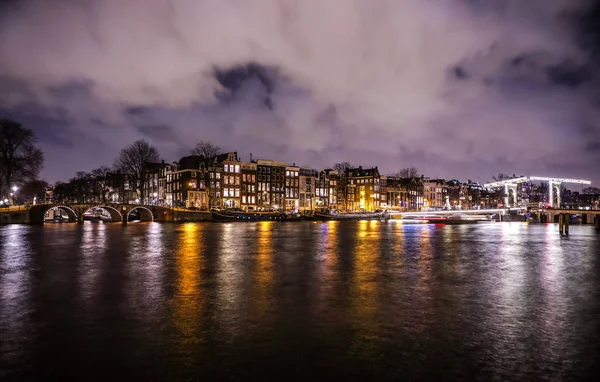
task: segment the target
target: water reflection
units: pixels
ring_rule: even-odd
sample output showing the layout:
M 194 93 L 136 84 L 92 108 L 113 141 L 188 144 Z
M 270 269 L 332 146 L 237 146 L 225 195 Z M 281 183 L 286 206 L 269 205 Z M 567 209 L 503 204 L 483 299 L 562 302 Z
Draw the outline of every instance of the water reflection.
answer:
M 354 345 L 357 352 L 370 352 L 378 334 L 380 324 L 378 314 L 380 303 L 378 296 L 378 287 L 380 272 L 378 265 L 378 261 L 380 254 L 380 247 L 381 233 L 379 221 L 359 221 L 358 225 L 354 255 L 353 276 L 351 290 L 352 312 L 351 310 L 352 324 L 358 331 Z
M 245 287 L 248 282 L 248 276 L 245 271 L 244 262 L 244 258 L 247 253 L 248 249 L 252 247 L 252 235 L 246 235 L 247 231 L 243 225 L 235 224 L 223 224 L 222 230 L 221 240 L 219 244 L 220 252 L 218 258 L 218 272 L 217 276 L 218 290 L 218 303 L 217 303 L 220 325 L 226 333 L 233 337 L 242 334 L 242 326 L 240 320 L 244 319 L 244 299 Z
M 591 227 L 572 226 L 569 238 L 559 236 L 554 225 L 495 224 L 455 227 L 372 222 L 205 224 L 98 224 L 0 227 L 0 365 L 8 365 L 11 380 L 108 380 L 101 372 L 125 371 L 123 375 L 145 380 L 239 380 L 243 379 L 362 380 L 581 380 L 591 376 L 590 367 L 597 358 L 600 339 L 600 238 Z
M 411 302 L 420 308 L 421 315 L 419 317 L 409 330 L 418 333 L 423 333 L 430 329 L 435 318 L 435 310 L 433 305 L 434 301 L 432 292 L 434 280 L 432 279 L 434 255 L 432 242 L 433 236 L 433 232 L 437 227 L 433 225 L 424 225 L 418 227 L 418 234 L 414 256 L 416 268 L 416 275 L 413 294 Z M 442 225 L 436 229 L 444 229 Z
M 33 340 L 34 333 L 29 326 L 32 309 L 31 299 L 32 277 L 30 244 L 27 239 L 28 227 L 19 225 L 13 225 L 0 228 L 0 246 L 1 250 L 0 263 L 0 361 L 4 358 L 8 363 L 23 361 L 26 356 L 24 352 L 26 343 Z
M 124 228 L 124 232 L 128 235 L 129 247 L 127 255 L 124 259 L 111 257 L 111 263 L 124 261 L 127 275 L 124 291 L 125 297 L 129 302 L 129 314 L 142 321 L 147 321 L 163 307 L 161 303 L 164 299 L 164 249 L 161 241 L 163 226 L 158 223 L 140 223 L 138 224 L 131 224 Z
M 274 272 L 274 249 L 272 239 L 272 231 L 275 227 L 273 222 L 259 222 L 257 229 L 256 247 L 257 249 L 254 270 L 255 288 L 255 313 L 260 317 L 266 319 L 271 316 L 271 312 L 274 308 L 274 297 L 272 292 Z
M 172 304 L 173 322 L 176 332 L 175 341 L 182 347 L 184 352 L 191 352 L 194 346 L 204 341 L 202 327 L 207 301 L 205 290 L 201 286 L 203 279 L 203 272 L 205 268 L 205 232 L 206 226 L 192 223 L 185 223 L 180 227 L 177 239 L 177 250 L 175 256 L 176 267 L 175 288 Z
M 339 247 L 340 245 L 338 236 L 338 232 L 341 222 L 333 221 L 321 224 L 321 232 L 322 258 L 321 265 L 322 263 L 323 284 L 327 286 L 330 291 L 333 283 L 338 279 L 339 255 Z
M 106 224 L 86 222 L 83 227 L 82 238 L 82 242 L 78 252 L 81 259 L 78 270 L 79 286 L 78 290 L 81 294 L 82 302 L 89 307 L 94 304 L 94 300 L 100 291 L 101 273 L 104 268 L 103 264 L 106 260 L 105 258 L 108 245 L 106 231 Z
M 540 270 L 540 304 L 542 308 L 538 312 L 541 332 L 544 333 L 540 346 L 545 358 L 555 362 L 560 362 L 566 357 L 572 356 L 566 338 L 566 334 L 569 330 L 568 325 L 569 306 L 565 286 L 565 258 L 566 254 L 560 244 L 560 237 L 551 229 L 546 229 L 544 240 L 547 244 L 541 255 Z

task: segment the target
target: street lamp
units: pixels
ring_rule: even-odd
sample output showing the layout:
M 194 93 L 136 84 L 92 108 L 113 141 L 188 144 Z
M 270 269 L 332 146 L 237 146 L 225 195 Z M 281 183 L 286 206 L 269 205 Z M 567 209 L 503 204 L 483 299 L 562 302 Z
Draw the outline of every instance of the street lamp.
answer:
M 156 206 L 156 200 L 158 195 L 155 191 L 153 194 L 154 199 L 154 203 Z
M 16 205 L 15 201 L 16 193 L 18 189 L 18 187 L 16 185 L 11 188 L 13 192 L 11 193 L 10 194 L 10 203 L 14 205 Z

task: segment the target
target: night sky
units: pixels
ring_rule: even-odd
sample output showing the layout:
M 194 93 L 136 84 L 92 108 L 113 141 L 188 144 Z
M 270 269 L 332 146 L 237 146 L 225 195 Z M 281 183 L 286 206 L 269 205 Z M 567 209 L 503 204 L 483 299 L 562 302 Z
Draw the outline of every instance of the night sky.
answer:
M 47 159 L 42 175 L 47 181 L 66 180 L 77 172 L 112 163 L 120 148 L 140 138 L 155 144 L 167 162 L 180 159 L 200 140 L 209 140 L 227 150 L 237 150 L 242 160 L 266 158 L 320 168 L 345 160 L 365 166 L 378 165 L 384 175 L 412 165 L 427 175 L 483 182 L 498 173 L 584 178 L 600 184 L 600 103 L 598 82 L 596 8 L 591 0 L 423 0 L 383 1 L 335 0 L 179 1 L 56 0 L 50 1 L 4 1 L 0 17 L 0 117 L 16 119 L 34 130 Z

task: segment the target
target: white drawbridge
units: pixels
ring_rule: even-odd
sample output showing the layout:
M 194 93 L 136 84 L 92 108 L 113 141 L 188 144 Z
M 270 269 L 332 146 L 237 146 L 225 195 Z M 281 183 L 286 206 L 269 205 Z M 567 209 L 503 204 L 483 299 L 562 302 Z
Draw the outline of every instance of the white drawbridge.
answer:
M 515 207 L 518 203 L 518 197 L 517 186 L 522 183 L 535 181 L 542 182 L 547 182 L 549 186 L 548 189 L 550 207 L 557 208 L 561 207 L 560 191 L 562 183 L 581 184 L 589 185 L 592 181 L 583 180 L 543 177 L 531 176 L 529 177 L 522 177 L 510 179 L 484 184 L 484 187 L 489 188 L 504 188 L 505 196 L 505 206 L 509 206 L 510 197 L 512 192 Z

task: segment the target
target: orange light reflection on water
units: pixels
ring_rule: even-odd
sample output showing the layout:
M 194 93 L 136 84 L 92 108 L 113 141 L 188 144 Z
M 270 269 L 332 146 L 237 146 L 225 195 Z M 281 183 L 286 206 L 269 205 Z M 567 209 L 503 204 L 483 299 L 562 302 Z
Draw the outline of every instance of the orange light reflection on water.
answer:
M 265 313 L 272 308 L 273 302 L 272 290 L 274 274 L 274 266 L 273 262 L 274 256 L 274 251 L 272 241 L 272 231 L 274 222 L 258 222 L 257 241 L 257 249 L 255 270 L 256 290 L 256 307 L 261 314 Z
M 180 343 L 188 344 L 201 342 L 201 324 L 206 302 L 206 296 L 201 288 L 202 278 L 202 273 L 205 267 L 204 248 L 204 233 L 205 225 L 193 223 L 185 223 L 179 236 L 176 258 L 176 293 L 174 297 L 174 324 L 179 334 L 186 339 Z
M 323 238 L 323 246 L 325 249 L 324 259 L 325 271 L 325 277 L 328 281 L 337 274 L 337 268 L 339 259 L 338 250 L 338 236 L 339 221 L 330 221 L 325 224 L 325 234 Z

